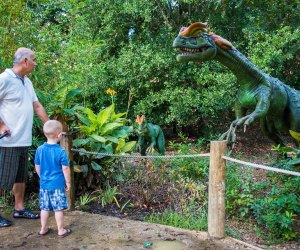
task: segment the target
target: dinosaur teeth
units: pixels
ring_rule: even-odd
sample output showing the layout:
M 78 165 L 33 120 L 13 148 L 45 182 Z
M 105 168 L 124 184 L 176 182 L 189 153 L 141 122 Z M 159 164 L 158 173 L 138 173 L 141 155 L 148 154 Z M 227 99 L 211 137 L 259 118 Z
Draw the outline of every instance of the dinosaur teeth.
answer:
M 177 48 L 176 50 L 182 54 L 184 55 L 188 55 L 190 54 L 203 52 L 207 50 L 209 48 L 205 47 L 201 47 L 199 48 Z

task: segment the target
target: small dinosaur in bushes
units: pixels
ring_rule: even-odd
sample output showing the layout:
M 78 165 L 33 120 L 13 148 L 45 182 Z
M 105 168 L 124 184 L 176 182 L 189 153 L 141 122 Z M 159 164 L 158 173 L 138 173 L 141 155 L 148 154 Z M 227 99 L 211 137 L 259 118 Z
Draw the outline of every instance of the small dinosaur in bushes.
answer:
M 160 126 L 151 123 L 147 123 L 145 120 L 145 116 L 143 115 L 141 116 L 137 115 L 136 118 L 136 122 L 138 123 L 138 127 L 136 131 L 138 138 L 136 149 L 141 155 L 145 155 L 151 153 L 155 150 L 157 150 L 160 155 L 165 155 L 165 139 L 164 134 Z

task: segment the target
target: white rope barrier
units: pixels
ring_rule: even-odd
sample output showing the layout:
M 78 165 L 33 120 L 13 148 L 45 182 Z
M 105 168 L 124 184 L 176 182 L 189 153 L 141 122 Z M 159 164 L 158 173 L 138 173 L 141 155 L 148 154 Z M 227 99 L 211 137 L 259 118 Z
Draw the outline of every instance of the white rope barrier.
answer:
M 209 157 L 210 155 L 209 153 L 199 154 L 178 155 L 148 155 L 144 156 L 140 155 L 122 154 L 113 154 L 96 152 L 79 149 L 72 148 L 71 151 L 76 152 L 83 154 L 87 154 L 105 157 L 113 157 L 122 158 L 141 159 L 162 159 L 181 158 L 188 158 L 205 157 Z
M 281 169 L 270 167 L 263 165 L 252 163 L 247 162 L 235 159 L 230 157 L 224 156 L 222 158 L 229 161 L 238 163 L 243 165 L 250 166 L 256 168 L 258 168 L 271 171 L 277 172 L 285 174 L 292 175 L 300 177 L 300 172 L 296 172 L 287 170 Z
M 181 155 L 149 155 L 145 156 L 137 155 L 128 155 L 112 154 L 95 152 L 91 152 L 80 149 L 76 149 L 72 148 L 71 151 L 76 152 L 83 154 L 90 154 L 105 157 L 114 157 L 123 158 L 144 159 L 160 159 L 181 158 L 186 158 L 205 157 L 209 157 L 210 153 L 199 154 Z M 263 165 L 238 160 L 234 158 L 223 156 L 222 158 L 229 161 L 238 163 L 244 165 L 262 169 L 275 172 L 291 175 L 300 177 L 300 172 L 296 172 L 277 168 L 270 167 Z

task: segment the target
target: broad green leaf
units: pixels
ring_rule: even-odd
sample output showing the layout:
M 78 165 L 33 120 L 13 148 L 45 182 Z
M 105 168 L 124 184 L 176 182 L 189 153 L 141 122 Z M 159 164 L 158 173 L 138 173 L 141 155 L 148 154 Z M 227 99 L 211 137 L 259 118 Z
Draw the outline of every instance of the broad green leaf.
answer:
M 75 165 L 73 166 L 74 168 L 74 172 L 80 173 L 83 172 L 83 169 L 81 165 Z
M 114 111 L 114 104 L 111 105 L 103 110 L 99 112 L 99 114 L 97 116 L 97 120 L 100 126 L 100 128 L 104 124 L 108 122 L 111 116 Z
M 294 139 L 299 142 L 300 142 L 300 133 L 290 130 L 289 131 L 289 132 Z
M 79 126 L 79 129 L 83 132 L 89 135 L 90 134 L 92 134 L 95 130 L 96 126 L 97 125 L 93 124 L 90 126 Z
M 116 137 L 127 138 L 133 131 L 133 127 L 131 126 L 125 126 L 121 127 L 121 128 L 117 130 L 112 133 L 112 136 Z
M 82 172 L 86 174 L 88 173 L 88 166 L 86 165 L 81 165 Z
M 82 112 L 86 113 L 86 109 L 88 108 L 78 105 L 75 107 L 73 108 Z
M 87 108 L 86 109 L 86 113 L 88 116 L 89 120 L 93 123 L 97 123 L 97 117 L 91 109 Z
M 292 147 L 280 147 L 279 146 L 278 151 L 283 152 L 293 152 L 294 151 Z
M 93 161 L 91 163 L 92 168 L 97 171 L 101 170 L 102 169 L 101 165 L 100 165 L 97 163 Z
M 64 112 L 70 115 L 71 115 L 75 114 L 75 110 L 71 109 L 63 109 Z
M 124 147 L 126 143 L 124 139 L 120 139 L 118 144 L 116 148 L 116 152 L 119 153 L 121 148 L 123 148 Z
M 136 141 L 130 141 L 128 142 L 120 148 L 120 152 L 124 153 L 129 152 L 133 150 L 136 144 Z
M 116 144 L 118 144 L 119 140 L 117 137 L 107 135 L 106 137 L 107 139 L 108 140 Z
M 289 165 L 293 165 L 300 164 L 300 158 L 297 158 L 288 162 Z
M 91 121 L 85 116 L 82 115 L 78 113 L 76 113 L 76 115 L 82 123 L 86 125 L 86 126 L 90 126 L 91 125 Z
M 122 117 L 122 116 L 126 115 L 127 112 L 122 113 L 114 114 L 112 116 L 112 121 L 114 121 L 118 118 Z M 124 118 L 123 118 L 123 119 L 127 120 Z
M 98 135 L 93 134 L 93 135 L 90 136 L 97 141 L 102 142 L 100 143 L 104 143 L 108 140 L 106 138 Z
M 104 147 L 107 153 L 109 154 L 113 154 L 114 152 L 113 153 L 113 148 L 112 144 L 109 144 Z
M 105 124 L 102 129 L 101 132 L 102 135 L 108 134 L 112 132 L 114 130 L 118 128 L 123 126 L 122 124 L 116 123 L 107 123 L 109 124 Z
M 74 89 L 70 91 L 69 91 L 66 96 L 67 101 L 68 100 L 72 98 L 81 93 L 82 93 L 83 90 L 81 89 Z
M 128 120 L 124 118 L 118 118 L 113 121 L 117 123 L 122 123 L 124 126 L 128 121 Z
M 78 147 L 83 146 L 91 142 L 90 139 L 86 138 L 87 139 L 77 139 L 73 140 L 72 144 L 73 144 L 74 147 Z

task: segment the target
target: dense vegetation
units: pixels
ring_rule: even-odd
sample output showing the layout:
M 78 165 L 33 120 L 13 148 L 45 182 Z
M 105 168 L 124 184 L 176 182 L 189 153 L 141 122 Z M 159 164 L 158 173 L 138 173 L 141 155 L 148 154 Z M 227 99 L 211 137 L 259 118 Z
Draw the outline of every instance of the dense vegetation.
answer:
M 31 76 L 40 100 L 53 117 L 62 116 L 67 123 L 68 129 L 78 136 L 77 145 L 86 146 L 86 150 L 106 149 L 117 153 L 121 146 L 107 146 L 107 139 L 91 136 L 91 131 L 84 127 L 93 124 L 95 116 L 107 107 L 111 107 L 113 98 L 113 113 L 126 116 L 120 122 L 128 127 L 127 134 L 134 123 L 134 117 L 138 114 L 145 114 L 147 120 L 161 125 L 167 132 L 168 128 L 176 134 L 182 131 L 187 134 L 181 137 L 192 135 L 207 139 L 217 134 L 219 125 L 231 120 L 233 116 L 232 105 L 237 87 L 234 76 L 220 64 L 212 62 L 202 65 L 177 63 L 175 59 L 176 54 L 172 48 L 172 42 L 181 27 L 197 21 L 207 21 L 212 31 L 229 40 L 256 65 L 266 72 L 300 90 L 300 29 L 299 1 L 275 1 L 235 0 L 231 1 L 171 0 L 117 0 L 113 1 L 99 0 L 25 0 L 15 1 L 9 0 L 0 2 L 0 70 L 10 67 L 15 50 L 19 47 L 29 47 L 36 51 L 38 66 Z M 281 178 L 271 175 L 267 182 L 252 184 L 250 173 L 246 179 L 239 178 L 238 170 L 231 170 L 229 184 L 226 190 L 228 215 L 240 218 L 257 218 L 259 229 L 269 233 L 269 240 L 280 239 L 290 240 L 299 238 L 299 233 L 294 228 L 300 213 L 299 196 L 299 179 Z M 187 218 L 179 218 L 175 211 L 194 219 L 201 212 L 205 221 L 205 208 L 207 199 L 205 193 L 207 163 L 175 162 L 170 163 L 172 167 L 161 164 L 158 170 L 155 164 L 141 171 L 150 171 L 154 177 L 150 180 L 144 180 L 145 186 L 150 190 L 140 195 L 145 198 L 142 203 L 148 204 L 151 188 L 159 183 L 170 184 L 166 186 L 162 185 L 162 193 L 175 182 L 182 188 L 174 197 L 168 197 L 171 211 L 162 214 L 161 221 L 171 218 L 187 223 Z M 130 183 L 125 180 L 139 180 L 145 172 L 120 171 L 121 162 L 117 161 L 101 166 L 101 159 L 87 159 L 84 179 L 77 175 L 81 193 L 91 191 L 93 171 L 102 170 L 102 175 L 94 180 L 94 185 L 106 182 L 105 190 L 100 199 L 103 205 L 117 200 L 117 187 L 130 188 Z M 35 147 L 43 138 L 40 133 L 40 123 L 35 121 Z M 173 143 L 168 145 L 181 153 L 187 150 L 182 144 Z M 81 196 L 81 204 L 91 201 L 88 196 Z M 110 140 L 123 137 L 111 131 Z M 123 205 L 122 210 L 129 205 L 129 198 Z M 114 94 L 106 93 L 107 89 L 116 90 Z M 83 159 L 77 159 L 77 164 L 82 164 Z M 180 198 L 179 202 L 174 198 L 177 194 Z M 203 145 L 200 138 L 197 145 Z M 138 187 L 134 190 L 144 190 Z
M 144 113 L 147 119 L 168 127 L 177 128 L 194 126 L 203 134 L 213 130 L 220 121 L 220 116 L 228 120 L 232 119 L 232 100 L 236 87 L 233 75 L 228 70 L 216 63 L 200 65 L 176 63 L 175 54 L 171 45 L 180 28 L 196 21 L 207 21 L 212 30 L 230 41 L 254 63 L 267 72 L 300 89 L 299 29 L 300 17 L 298 12 L 299 6 L 296 1 L 240 1 L 209 1 L 189 0 L 175 1 L 117 0 L 113 2 L 99 0 L 37 1 L 20 1 L 2 1 L 0 7 L 0 35 L 2 45 L 0 49 L 0 69 L 11 66 L 13 54 L 17 47 L 24 46 L 32 48 L 37 52 L 38 66 L 32 77 L 41 100 L 51 113 L 54 109 L 53 103 L 64 89 L 80 88 L 84 90 L 78 101 L 98 112 L 100 108 L 107 106 L 110 101 L 109 96 L 105 95 L 105 90 L 111 88 L 118 92 L 116 102 L 118 111 L 125 112 L 130 104 L 128 118 L 132 119 L 139 113 Z

